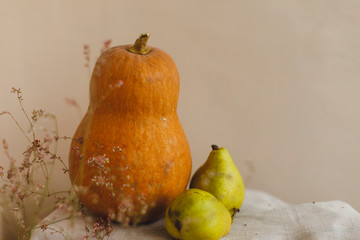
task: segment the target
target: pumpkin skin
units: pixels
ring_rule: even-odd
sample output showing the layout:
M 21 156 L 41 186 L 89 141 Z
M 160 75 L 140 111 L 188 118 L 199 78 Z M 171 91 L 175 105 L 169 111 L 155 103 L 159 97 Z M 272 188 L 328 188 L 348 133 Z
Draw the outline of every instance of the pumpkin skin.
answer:
M 72 184 L 76 187 L 78 196 L 83 204 L 95 214 L 101 216 L 109 216 L 116 221 L 126 224 L 135 224 L 153 221 L 163 217 L 168 206 L 177 195 L 186 189 L 191 174 L 191 156 L 189 146 L 176 112 L 179 92 L 179 75 L 174 62 L 168 54 L 157 48 L 149 47 L 151 51 L 144 55 L 133 53 L 127 50 L 131 45 L 124 45 L 111 48 L 103 53 L 99 58 L 93 70 L 90 85 L 90 102 L 88 110 L 77 129 L 72 140 L 69 158 L 69 173 Z

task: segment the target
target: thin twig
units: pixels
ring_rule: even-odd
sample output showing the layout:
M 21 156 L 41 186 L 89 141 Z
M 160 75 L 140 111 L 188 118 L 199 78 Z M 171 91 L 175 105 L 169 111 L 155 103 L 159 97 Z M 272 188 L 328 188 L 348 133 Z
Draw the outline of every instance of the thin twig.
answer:
M 23 129 L 18 122 L 11 113 L 7 111 L 4 111 L 0 113 L 0 116 L 3 115 L 7 114 L 8 115 L 13 119 L 15 123 L 21 131 L 28 141 L 30 143 L 32 142 Z

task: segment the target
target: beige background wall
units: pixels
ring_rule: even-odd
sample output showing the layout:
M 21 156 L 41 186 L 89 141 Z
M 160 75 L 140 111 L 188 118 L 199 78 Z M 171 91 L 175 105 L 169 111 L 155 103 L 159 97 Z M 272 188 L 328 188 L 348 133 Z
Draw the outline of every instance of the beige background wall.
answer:
M 194 170 L 207 158 L 211 144 L 215 143 L 228 148 L 245 179 L 246 187 L 261 189 L 292 203 L 341 199 L 360 210 L 359 174 L 360 166 L 360 27 L 360 1 L 313 0 L 239 1 L 169 1 L 165 0 L 147 1 L 97 1 L 93 0 L 41 1 L 0 0 L 0 111 L 9 110 L 24 124 L 26 119 L 21 115 L 15 96 L 9 93 L 12 86 L 22 87 L 25 107 L 29 111 L 40 108 L 54 112 L 58 117 L 60 134 L 71 136 L 80 120 L 77 110 L 67 105 L 64 99 L 68 97 L 77 99 L 84 113 L 88 104 L 89 72 L 84 68 L 83 45 L 90 44 L 93 65 L 104 40 L 112 39 L 114 45 L 132 43 L 141 32 L 151 32 L 149 44 L 164 49 L 174 58 L 180 72 L 181 86 L 178 113 L 190 143 Z M 0 117 L 0 137 L 8 140 L 13 154 L 19 157 L 24 149 L 25 140 L 9 117 Z M 59 171 L 55 188 L 67 188 L 68 180 Z M 66 158 L 68 151 L 68 141 L 60 146 L 60 153 Z M 1 155 L 1 164 L 6 159 Z

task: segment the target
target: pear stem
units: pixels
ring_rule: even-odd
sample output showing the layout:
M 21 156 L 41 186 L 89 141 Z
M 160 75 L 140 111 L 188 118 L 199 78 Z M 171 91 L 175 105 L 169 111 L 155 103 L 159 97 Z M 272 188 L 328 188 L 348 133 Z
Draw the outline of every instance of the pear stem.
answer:
M 127 50 L 133 53 L 143 55 L 149 54 L 148 53 L 152 50 L 146 45 L 148 40 L 150 36 L 150 34 L 148 33 L 143 33 L 145 34 L 141 34 L 135 42 L 134 45 L 130 46 Z
M 216 145 L 211 145 L 212 150 L 219 150 L 219 147 Z

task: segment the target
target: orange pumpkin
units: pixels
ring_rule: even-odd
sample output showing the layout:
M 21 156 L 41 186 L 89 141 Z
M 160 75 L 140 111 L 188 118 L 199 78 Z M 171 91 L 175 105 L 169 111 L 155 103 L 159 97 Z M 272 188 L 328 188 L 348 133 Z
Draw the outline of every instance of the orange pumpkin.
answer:
M 95 214 L 102 216 L 109 216 L 116 221 L 126 224 L 134 224 L 153 221 L 162 217 L 167 207 L 178 194 L 186 189 L 191 174 L 191 158 L 189 146 L 176 112 L 179 92 L 179 77 L 177 69 L 173 61 L 169 55 L 160 49 L 146 46 L 149 34 L 142 34 L 133 45 L 116 46 L 104 52 L 98 59 L 93 71 L 90 84 L 90 104 L 87 112 L 77 129 L 71 144 L 69 163 L 70 178 L 82 203 Z

